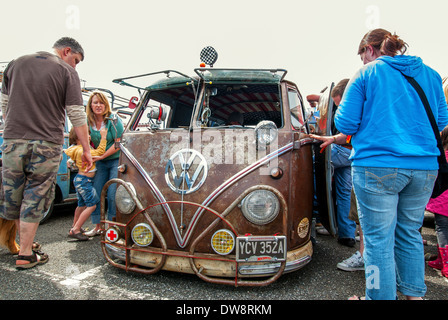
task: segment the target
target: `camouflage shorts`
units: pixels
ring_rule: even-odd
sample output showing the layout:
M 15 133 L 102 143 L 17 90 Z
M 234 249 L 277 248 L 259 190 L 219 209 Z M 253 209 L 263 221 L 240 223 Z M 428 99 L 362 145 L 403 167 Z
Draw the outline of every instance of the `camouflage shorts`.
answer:
M 40 140 L 4 139 L 2 147 L 2 180 L 0 194 L 0 216 L 8 220 L 14 220 L 19 219 L 25 222 L 38 223 L 49 208 L 54 199 L 57 174 L 62 155 L 62 146 L 60 145 Z

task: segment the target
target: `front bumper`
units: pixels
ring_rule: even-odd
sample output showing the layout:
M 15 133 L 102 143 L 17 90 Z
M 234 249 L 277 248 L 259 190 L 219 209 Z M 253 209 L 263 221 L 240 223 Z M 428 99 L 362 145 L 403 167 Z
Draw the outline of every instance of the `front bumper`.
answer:
M 214 283 L 241 286 L 262 286 L 275 282 L 284 272 L 291 272 L 299 269 L 311 261 L 313 249 L 310 239 L 301 247 L 288 250 L 286 261 L 278 262 L 237 262 L 234 255 L 223 256 L 196 252 L 195 247 L 205 236 L 212 231 L 221 220 L 234 229 L 226 218 L 227 213 L 238 204 L 247 193 L 261 186 L 254 186 L 241 195 L 221 214 L 209 208 L 206 209 L 218 217 L 193 241 L 189 251 L 181 251 L 168 249 L 164 238 L 144 208 L 135 196 L 133 197 L 140 212 L 154 231 L 161 244 L 161 248 L 147 247 L 142 248 L 132 243 L 126 243 L 122 239 L 112 243 L 106 240 L 104 232 L 102 236 L 101 247 L 106 260 L 114 266 L 125 270 L 148 274 L 154 274 L 161 270 L 195 274 L 203 280 Z M 121 179 L 111 179 L 103 189 L 101 199 L 101 228 L 105 229 L 105 224 L 127 230 L 128 226 L 118 222 L 106 221 L 104 209 L 105 205 L 105 194 L 109 185 L 113 183 L 120 183 L 126 188 L 130 188 Z M 270 190 L 276 192 L 284 207 L 287 208 L 285 201 L 275 188 Z M 287 214 L 286 208 L 283 212 L 285 222 Z M 262 188 L 271 188 L 267 185 Z M 282 234 L 287 234 L 285 229 Z
M 201 254 L 197 253 L 193 256 L 183 251 L 168 250 L 162 253 L 160 249 L 154 248 L 148 248 L 141 251 L 139 247 L 133 246 L 135 250 L 129 250 L 129 260 L 126 264 L 126 250 L 123 242 L 112 243 L 104 242 L 105 255 L 111 264 L 117 267 L 128 270 L 145 273 L 145 270 L 154 270 L 164 260 L 161 270 L 193 274 L 197 275 L 204 280 L 211 282 L 226 284 L 238 285 L 266 285 L 278 279 L 281 274 L 291 272 L 300 269 L 311 261 L 313 248 L 310 240 L 306 245 L 288 252 L 286 262 L 244 263 L 239 263 L 232 259 L 232 256 L 225 258 L 210 254 Z M 257 277 L 272 277 L 271 279 L 256 281 L 246 281 L 241 279 L 252 278 Z M 148 268 L 148 269 L 137 267 L 135 265 Z M 232 281 L 227 278 L 234 278 Z

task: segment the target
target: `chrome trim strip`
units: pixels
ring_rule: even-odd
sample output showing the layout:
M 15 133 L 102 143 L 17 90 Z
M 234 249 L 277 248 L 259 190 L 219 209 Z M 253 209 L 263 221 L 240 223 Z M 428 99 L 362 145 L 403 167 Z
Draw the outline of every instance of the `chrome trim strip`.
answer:
M 169 205 L 167 204 L 165 199 L 162 193 L 155 184 L 154 182 L 137 160 L 129 151 L 123 144 L 120 144 L 120 148 L 126 156 L 136 168 L 143 177 L 148 184 L 158 200 L 161 204 L 169 220 L 175 235 L 177 243 L 180 244 L 182 240 L 181 236 L 177 228 L 174 216 Z
M 163 195 L 154 182 L 134 156 L 129 151 L 121 142 L 120 148 L 125 156 L 129 159 L 143 177 L 148 184 L 162 206 L 171 224 L 176 241 L 181 248 L 185 248 L 188 242 L 194 228 L 205 209 L 200 207 L 196 210 L 183 238 L 176 225 L 175 219 L 170 207 L 167 203 Z M 208 196 L 201 205 L 205 207 L 209 206 L 218 196 L 234 183 L 240 179 L 268 162 L 280 156 L 293 149 L 293 142 L 291 142 L 277 150 L 274 151 L 240 171 L 223 183 Z
M 201 205 L 205 207 L 209 206 L 214 200 L 232 184 L 264 164 L 281 155 L 293 149 L 293 143 L 291 142 L 285 146 L 271 153 L 253 164 L 242 170 L 233 176 L 223 183 L 209 195 Z M 205 208 L 199 207 L 195 213 L 188 229 L 185 235 L 186 243 L 191 235 L 191 234 L 195 224 L 196 224 Z
M 275 274 L 280 267 L 280 262 L 276 263 L 273 263 L 261 265 L 256 265 L 254 264 L 246 266 L 241 266 L 238 270 L 239 274 L 244 275 L 270 275 Z M 288 261 L 285 268 L 284 273 L 292 272 L 301 268 L 307 264 L 311 261 L 311 256 L 307 255 L 297 260 L 292 261 Z

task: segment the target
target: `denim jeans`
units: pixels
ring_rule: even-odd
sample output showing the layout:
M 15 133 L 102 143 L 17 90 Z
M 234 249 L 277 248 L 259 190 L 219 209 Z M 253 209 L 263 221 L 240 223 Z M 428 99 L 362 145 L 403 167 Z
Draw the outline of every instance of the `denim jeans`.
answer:
M 93 178 L 88 177 L 83 175 L 77 174 L 74 179 L 73 183 L 77 193 L 78 207 L 92 207 L 98 204 L 100 200 L 97 192 L 93 187 Z
M 338 237 L 341 238 L 355 238 L 356 224 L 355 222 L 349 219 L 350 204 L 352 184 L 351 167 L 351 161 L 348 159 L 351 151 L 344 147 L 333 144 L 331 157 L 334 170 L 335 187 L 336 195 L 337 215 Z
M 443 248 L 445 248 L 445 246 L 448 246 L 448 216 L 446 216 L 439 214 L 434 214 L 435 218 L 435 230 L 436 232 L 438 245 Z
M 392 300 L 397 298 L 397 290 L 406 296 L 423 297 L 426 292 L 424 255 L 422 239 L 419 229 L 422 225 L 425 207 L 431 195 L 437 171 L 414 170 L 391 168 L 359 167 L 352 167 L 353 184 L 358 204 L 359 219 L 364 236 L 364 252 L 366 287 L 366 299 L 381 300 Z
M 101 196 L 102 189 L 106 182 L 114 178 L 118 178 L 118 167 L 119 159 L 114 159 L 112 160 L 103 160 L 96 162 L 96 167 L 97 171 L 94 178 L 93 184 L 94 188 L 99 196 Z M 111 184 L 107 192 L 107 219 L 112 221 L 112 218 L 116 216 L 115 198 L 116 188 L 116 184 Z M 93 224 L 100 224 L 100 205 L 98 205 L 93 213 L 92 212 L 91 219 Z

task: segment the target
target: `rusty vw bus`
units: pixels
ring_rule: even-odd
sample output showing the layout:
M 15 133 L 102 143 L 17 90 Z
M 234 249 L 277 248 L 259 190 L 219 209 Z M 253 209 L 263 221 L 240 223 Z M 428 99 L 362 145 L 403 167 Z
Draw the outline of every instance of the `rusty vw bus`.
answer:
M 133 112 L 122 110 L 118 113 L 127 118 L 126 128 L 118 144 L 121 150 L 119 176 L 106 184 L 101 197 L 102 250 L 109 264 L 124 270 L 152 274 L 162 270 L 195 274 L 200 278 L 209 282 L 239 286 L 266 285 L 276 280 L 284 273 L 299 269 L 310 262 L 313 252 L 310 236 L 313 204 L 313 142 L 308 136 L 307 112 L 296 84 L 285 79 L 286 70 L 264 70 L 220 69 L 202 67 L 194 70 L 194 77 L 171 70 L 118 79 L 113 82 L 140 89 L 141 97 L 132 99 Z M 115 221 L 105 220 L 105 191 L 112 184 L 117 184 L 116 202 L 117 214 Z M 133 82 L 143 80 L 151 84 L 140 86 Z

